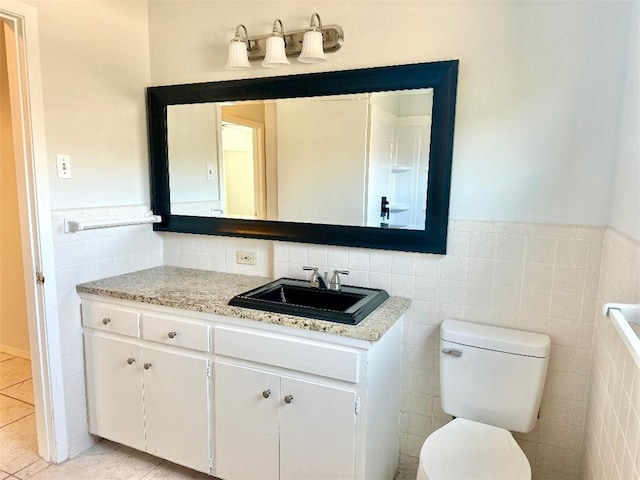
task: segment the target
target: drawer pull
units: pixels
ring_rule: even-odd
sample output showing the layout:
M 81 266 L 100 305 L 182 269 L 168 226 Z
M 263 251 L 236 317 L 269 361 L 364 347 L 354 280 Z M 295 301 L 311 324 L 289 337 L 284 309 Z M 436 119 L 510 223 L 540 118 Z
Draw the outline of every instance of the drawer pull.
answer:
M 172 339 L 177 336 L 177 332 L 173 331 L 172 331 L 168 333 L 168 337 L 171 339 Z
M 262 396 L 266 399 L 270 397 L 271 393 L 271 390 L 269 389 L 267 389 L 262 392 Z
M 131 357 L 130 356 L 127 360 L 127 364 L 130 365 L 131 365 L 135 362 L 135 358 Z
M 102 320 L 103 325 L 106 325 L 110 323 L 111 321 L 111 319 L 107 317 L 104 317 Z
M 288 395 L 284 397 L 284 402 L 287 404 L 291 404 L 293 400 L 293 395 Z
M 149 370 L 151 368 L 152 364 L 150 363 L 145 363 L 144 362 L 143 367 L 145 370 Z

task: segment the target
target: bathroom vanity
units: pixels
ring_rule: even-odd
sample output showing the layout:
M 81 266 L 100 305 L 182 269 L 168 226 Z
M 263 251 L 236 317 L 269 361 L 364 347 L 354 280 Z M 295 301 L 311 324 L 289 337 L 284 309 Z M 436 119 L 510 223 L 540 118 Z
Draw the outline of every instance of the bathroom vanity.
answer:
M 392 479 L 397 465 L 399 430 L 402 316 L 410 300 L 393 296 L 356 326 L 229 306 L 228 301 L 237 294 L 264 284 L 270 279 L 171 267 L 159 267 L 77 286 L 82 302 L 89 427 L 91 433 L 225 480 L 248 478 L 273 479 L 325 478 Z

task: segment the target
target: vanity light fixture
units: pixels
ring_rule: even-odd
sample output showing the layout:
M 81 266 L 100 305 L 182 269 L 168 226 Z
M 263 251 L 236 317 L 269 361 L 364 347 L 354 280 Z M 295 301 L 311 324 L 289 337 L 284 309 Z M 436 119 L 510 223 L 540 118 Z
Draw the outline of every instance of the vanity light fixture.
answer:
M 304 63 L 321 63 L 327 61 L 323 48 L 323 42 L 322 23 L 320 17 L 317 13 L 314 13 L 311 18 L 309 29 L 304 33 L 302 51 L 297 60 Z
M 319 63 L 327 61 L 325 54 L 339 50 L 344 42 L 344 34 L 342 28 L 336 25 L 323 26 L 319 14 L 313 13 L 309 27 L 305 29 L 284 32 L 282 21 L 278 19 L 274 20 L 272 33 L 255 37 L 248 37 L 246 26 L 241 24 L 236 27 L 236 34 L 229 46 L 229 57 L 225 68 L 234 69 L 251 68 L 250 61 L 263 60 L 262 66 L 271 68 L 289 64 L 287 57 L 298 56 L 298 60 L 303 63 Z
M 240 23 L 236 28 L 235 36 L 231 41 L 229 45 L 228 58 L 225 68 L 231 70 L 236 70 L 248 68 L 251 68 L 251 64 L 249 63 L 248 54 L 250 47 L 247 30 L 245 26 Z
M 286 55 L 285 49 L 284 30 L 282 22 L 280 19 L 275 19 L 273 25 L 273 31 L 266 40 L 266 52 L 265 57 L 262 63 L 262 67 L 275 68 L 290 64 L 290 62 Z

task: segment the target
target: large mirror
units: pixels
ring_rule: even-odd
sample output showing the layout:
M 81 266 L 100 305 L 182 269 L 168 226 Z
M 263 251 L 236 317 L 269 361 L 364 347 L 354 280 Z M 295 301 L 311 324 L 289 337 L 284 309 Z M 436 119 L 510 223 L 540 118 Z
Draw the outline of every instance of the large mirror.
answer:
M 148 102 L 153 210 L 164 219 L 156 230 L 236 236 L 445 254 L 458 61 L 449 61 L 326 73 L 148 88 Z

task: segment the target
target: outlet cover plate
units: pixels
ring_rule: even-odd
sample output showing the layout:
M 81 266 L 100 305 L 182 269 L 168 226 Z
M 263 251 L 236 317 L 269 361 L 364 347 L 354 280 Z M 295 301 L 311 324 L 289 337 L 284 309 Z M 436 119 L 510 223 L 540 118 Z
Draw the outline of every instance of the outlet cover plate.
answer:
M 256 264 L 255 252 L 251 251 L 240 251 L 240 250 L 236 252 L 236 260 L 237 264 L 254 265 Z

